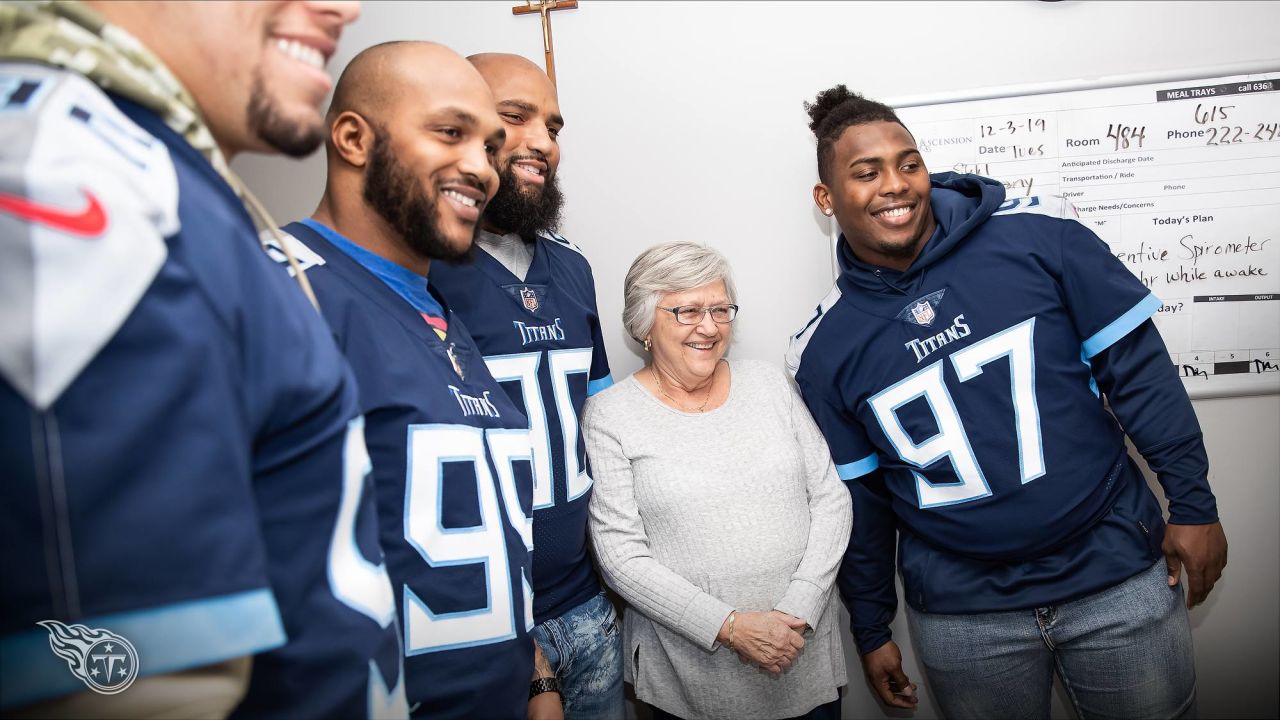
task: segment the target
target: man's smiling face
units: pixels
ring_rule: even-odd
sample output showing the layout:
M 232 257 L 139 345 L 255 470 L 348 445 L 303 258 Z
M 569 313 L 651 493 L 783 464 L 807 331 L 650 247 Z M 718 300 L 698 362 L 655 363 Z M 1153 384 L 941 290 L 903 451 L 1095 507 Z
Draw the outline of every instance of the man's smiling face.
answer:
M 904 271 L 916 257 L 936 226 L 930 203 L 930 177 L 911 134 L 900 124 L 885 120 L 847 127 L 835 144 L 828 173 L 830 180 L 814 189 L 819 206 L 832 209 L 854 254 L 862 261 Z
M 507 137 L 498 159 L 502 182 L 498 192 L 485 216 L 486 224 L 494 230 L 530 236 L 538 231 L 554 229 L 558 222 L 563 199 L 558 186 L 557 172 L 560 160 L 559 134 L 564 125 L 555 88 L 541 68 L 524 58 L 512 55 L 486 54 L 473 57 L 472 62 L 485 78 L 494 94 L 497 112 L 506 129 Z

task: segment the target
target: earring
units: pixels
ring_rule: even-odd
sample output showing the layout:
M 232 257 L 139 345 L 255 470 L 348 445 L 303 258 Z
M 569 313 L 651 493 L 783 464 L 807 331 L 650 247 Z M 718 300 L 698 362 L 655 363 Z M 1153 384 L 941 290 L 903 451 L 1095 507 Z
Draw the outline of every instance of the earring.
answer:
M 823 210 L 823 214 L 827 216 L 831 216 L 833 214 L 833 210 L 829 208 Z
M 646 352 L 651 351 L 652 343 L 650 339 L 646 338 L 643 342 L 643 346 Z

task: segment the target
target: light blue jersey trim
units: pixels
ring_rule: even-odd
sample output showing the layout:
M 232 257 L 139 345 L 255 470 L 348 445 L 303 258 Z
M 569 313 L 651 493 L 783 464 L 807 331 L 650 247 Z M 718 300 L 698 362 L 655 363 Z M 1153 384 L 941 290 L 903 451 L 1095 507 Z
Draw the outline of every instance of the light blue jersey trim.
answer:
M 1082 345 L 1085 359 L 1091 359 L 1109 347 L 1136 328 L 1157 312 L 1162 303 L 1154 294 L 1150 294 L 1124 314 L 1086 340 Z
M 140 676 L 151 676 L 207 665 L 272 649 L 285 644 L 286 636 L 274 595 L 267 588 L 141 610 L 67 621 L 94 629 L 104 629 L 128 639 L 137 651 Z M 74 675 L 66 662 L 51 650 L 48 631 L 38 625 L 32 630 L 0 638 L 0 665 L 3 669 L 3 678 L 0 682 L 0 707 L 10 708 L 86 690 L 87 686 Z
M 306 218 L 300 222 L 320 235 L 377 277 L 419 312 L 439 317 L 445 316 L 443 308 L 428 291 L 428 279 L 415 273 L 360 246 L 329 227 L 311 218 Z
M 837 465 L 836 469 L 840 478 L 846 481 L 854 479 L 870 473 L 879 467 L 878 455 L 874 453 L 864 458 L 850 463 L 841 465 Z
M 1089 370 L 1089 386 L 1090 390 L 1094 396 L 1099 398 L 1101 397 L 1100 390 L 1095 377 L 1093 376 L 1091 364 L 1082 347 L 1081 354 L 1081 361 Z
M 587 396 L 590 397 L 612 386 L 614 382 L 610 374 L 595 380 L 590 380 L 587 387 Z

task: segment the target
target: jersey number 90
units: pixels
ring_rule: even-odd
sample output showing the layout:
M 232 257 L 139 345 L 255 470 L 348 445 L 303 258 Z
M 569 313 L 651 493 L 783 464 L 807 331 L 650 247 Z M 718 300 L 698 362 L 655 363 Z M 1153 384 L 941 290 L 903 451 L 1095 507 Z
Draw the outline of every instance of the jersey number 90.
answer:
M 565 496 L 560 502 L 568 502 L 580 497 L 590 489 L 592 481 L 579 454 L 579 426 L 570 386 L 570 375 L 581 374 L 585 378 L 591 367 L 592 348 L 547 350 L 545 355 L 551 382 L 552 399 L 547 403 L 541 393 L 538 376 L 543 358 L 543 352 L 536 352 L 486 357 L 486 364 L 493 377 L 500 382 L 518 381 L 529 425 L 534 457 L 534 477 L 533 508 L 538 509 L 554 506 L 557 502 L 553 485 L 553 452 L 551 446 L 550 423 L 557 421 L 562 439 L 561 448 L 566 480 Z M 554 405 L 554 413 L 549 412 L 548 405 Z

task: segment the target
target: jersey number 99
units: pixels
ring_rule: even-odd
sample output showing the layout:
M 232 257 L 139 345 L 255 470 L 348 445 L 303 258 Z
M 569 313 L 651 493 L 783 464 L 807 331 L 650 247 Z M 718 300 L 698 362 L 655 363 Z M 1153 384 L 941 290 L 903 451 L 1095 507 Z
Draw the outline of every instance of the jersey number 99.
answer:
M 523 513 L 516 484 L 515 463 L 533 461 L 528 431 L 520 429 L 483 429 L 464 425 L 428 424 L 409 427 L 408 466 L 404 523 L 406 540 L 433 567 L 475 564 L 483 565 L 488 598 L 484 605 L 471 610 L 437 613 L 406 584 L 404 591 L 405 653 L 411 655 L 493 643 L 517 637 L 517 621 L 523 621 L 527 631 L 533 627 L 531 579 L 522 576 L 517 585 L 511 576 L 505 527 L 508 522 L 517 530 L 527 552 L 532 550 L 532 517 Z M 445 528 L 442 521 L 445 465 L 454 463 L 468 466 L 476 484 L 480 523 L 471 527 Z M 523 589 L 524 618 L 516 619 L 514 599 L 518 587 Z M 497 475 L 496 484 L 487 459 L 491 455 Z

